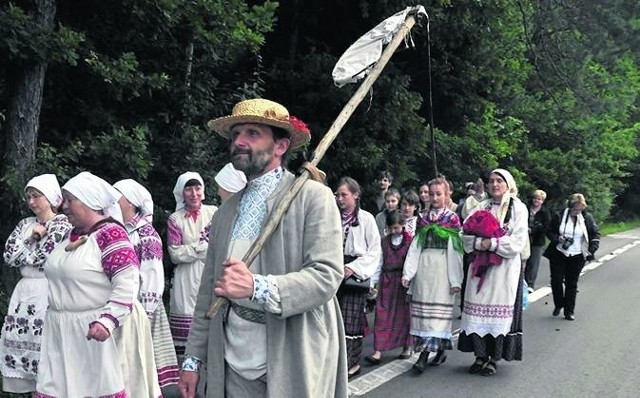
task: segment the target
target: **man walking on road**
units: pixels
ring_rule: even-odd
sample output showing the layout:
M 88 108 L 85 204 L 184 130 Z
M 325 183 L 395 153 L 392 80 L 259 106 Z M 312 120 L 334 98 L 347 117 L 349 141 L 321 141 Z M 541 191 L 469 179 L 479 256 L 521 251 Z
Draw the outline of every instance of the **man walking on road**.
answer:
M 347 367 L 344 328 L 335 294 L 343 278 L 341 221 L 331 190 L 316 181 L 307 181 L 291 204 L 283 219 L 249 269 L 241 259 L 259 234 L 269 213 L 289 189 L 295 178 L 282 164 L 287 152 L 310 141 L 310 133 L 305 124 L 290 116 L 282 105 L 263 99 L 242 101 L 234 107 L 232 115 L 210 121 L 208 127 L 231 140 L 230 150 L 234 167 L 247 175 L 247 187 L 224 202 L 212 220 L 210 244 L 182 369 L 179 387 L 183 397 L 194 397 L 199 367 L 205 361 L 207 365 L 207 397 L 257 398 L 262 397 L 348 397 Z M 203 317 L 212 301 L 218 297 L 225 297 L 231 300 L 230 308 L 222 310 L 209 321 Z

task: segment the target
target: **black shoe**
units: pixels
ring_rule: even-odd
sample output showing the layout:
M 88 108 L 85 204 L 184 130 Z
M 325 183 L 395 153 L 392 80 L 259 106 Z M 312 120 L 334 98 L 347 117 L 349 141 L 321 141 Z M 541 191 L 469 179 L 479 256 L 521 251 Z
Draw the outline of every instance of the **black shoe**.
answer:
M 494 361 L 490 361 L 486 363 L 484 368 L 482 369 L 481 374 L 483 376 L 491 376 L 495 374 L 497 370 L 497 365 Z
M 429 364 L 429 366 L 438 366 L 446 361 L 447 357 L 447 356 L 444 350 L 439 350 L 434 358 Z
M 412 368 L 418 373 L 423 373 L 426 368 L 429 355 L 429 351 L 422 351 L 418 359 Z
M 558 316 L 560 314 L 561 308 L 562 307 L 555 307 L 552 313 L 553 316 Z
M 574 314 L 572 313 L 565 313 L 565 316 L 564 316 L 566 320 L 573 321 L 576 319 Z
M 404 351 L 398 356 L 399 359 L 404 360 L 411 358 L 412 354 L 413 356 L 413 351 L 410 349 L 406 350 L 402 350 Z
M 381 358 L 377 358 L 372 355 L 369 355 L 364 358 L 366 363 L 373 365 L 377 365 L 381 363 Z
M 468 371 L 468 373 L 473 374 L 475 374 L 481 372 L 485 366 L 486 362 L 487 363 L 485 359 L 478 357 L 477 356 L 476 360 L 471 366 Z

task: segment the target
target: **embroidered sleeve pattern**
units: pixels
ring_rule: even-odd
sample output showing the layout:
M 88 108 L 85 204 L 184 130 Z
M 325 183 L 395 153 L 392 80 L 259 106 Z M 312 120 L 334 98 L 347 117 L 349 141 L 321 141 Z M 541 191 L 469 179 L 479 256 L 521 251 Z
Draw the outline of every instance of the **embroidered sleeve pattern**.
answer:
M 65 239 L 72 227 L 65 215 L 57 215 L 46 223 L 47 233 L 40 241 L 22 240 L 23 230 L 28 227 L 26 219 L 21 222 L 11 235 L 7 242 L 4 257 L 6 262 L 11 266 L 17 267 L 28 266 L 35 267 L 42 271 L 42 267 L 47 258 L 57 245 Z
M 272 313 L 277 314 L 282 314 L 282 307 L 280 293 L 276 278 L 272 275 L 266 276 L 269 293 L 267 299 L 265 303 L 265 310 Z
M 112 289 L 109 300 L 102 311 L 98 321 L 110 331 L 118 327 L 129 314 L 138 292 L 139 284 L 138 260 L 125 230 L 117 224 L 106 223 L 95 232 L 95 239 L 102 253 L 102 268 L 111 281 Z
M 140 239 L 137 246 L 139 255 L 140 266 L 141 282 L 139 298 L 148 316 L 152 315 L 162 300 L 164 289 L 164 267 L 162 261 L 163 257 L 162 244 L 160 237 L 154 228 L 149 223 L 138 230 Z
M 200 364 L 201 365 L 203 361 L 198 358 L 191 355 L 186 355 L 182 363 L 181 370 L 184 371 L 199 372 L 200 368 Z
M 211 225 L 210 224 L 210 223 L 206 225 L 204 229 L 200 232 L 199 241 L 200 242 L 208 243 L 209 241 L 209 237 Z
M 203 261 L 206 256 L 206 252 L 208 244 L 207 241 L 202 242 L 201 240 L 204 233 L 202 230 L 198 236 L 198 241 L 191 244 L 184 244 L 184 234 L 176 220 L 176 212 L 173 215 L 169 217 L 167 226 L 168 226 L 167 236 L 168 240 L 168 252 L 171 260 L 175 265 L 187 264 L 191 264 L 197 261 Z M 190 236 L 187 236 L 187 241 L 192 240 Z M 206 237 L 208 241 L 208 233 Z
M 167 222 L 167 239 L 169 245 L 181 245 L 183 240 L 182 231 L 179 227 L 174 219 L 170 217 Z
M 269 286 L 267 281 L 267 277 L 257 274 L 252 275 L 253 280 L 254 288 L 253 294 L 250 300 L 260 304 L 265 304 L 269 296 Z
M 118 273 L 129 266 L 137 267 L 139 264 L 135 251 L 129 240 L 127 233 L 123 228 L 115 224 L 106 224 L 95 232 L 96 241 L 101 251 L 102 264 L 105 274 L 111 279 Z
M 23 219 L 17 225 L 7 240 L 5 245 L 5 249 L 3 257 L 6 264 L 12 267 L 19 267 L 24 265 L 24 259 L 27 249 L 27 243 L 22 238 L 24 227 L 25 229 L 30 219 Z
M 65 215 L 57 215 L 46 224 L 47 233 L 41 240 L 36 242 L 33 246 L 33 250 L 29 251 L 25 259 L 25 265 L 36 267 L 41 270 L 45 262 L 49 255 L 55 248 L 59 244 L 67 237 L 72 227 Z

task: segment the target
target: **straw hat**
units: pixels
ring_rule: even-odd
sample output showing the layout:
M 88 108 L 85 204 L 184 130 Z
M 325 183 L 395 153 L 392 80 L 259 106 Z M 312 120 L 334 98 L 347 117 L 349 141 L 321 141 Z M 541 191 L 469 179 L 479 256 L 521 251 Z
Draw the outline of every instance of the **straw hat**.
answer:
M 273 101 L 262 99 L 251 99 L 237 103 L 234 107 L 231 115 L 211 120 L 206 124 L 209 128 L 226 138 L 230 138 L 229 134 L 232 127 L 237 124 L 251 123 L 262 124 L 284 129 L 289 132 L 291 141 L 290 148 L 293 149 L 301 146 L 309 142 L 310 138 L 310 131 L 307 125 L 300 120 L 290 115 L 287 109 L 283 106 Z

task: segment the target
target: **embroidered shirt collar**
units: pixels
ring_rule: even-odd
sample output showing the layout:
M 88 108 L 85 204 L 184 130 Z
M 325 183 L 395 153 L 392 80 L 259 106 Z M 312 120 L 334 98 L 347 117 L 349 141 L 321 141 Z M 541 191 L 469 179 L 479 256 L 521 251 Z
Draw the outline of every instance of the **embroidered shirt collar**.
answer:
M 273 170 L 255 179 L 248 182 L 247 187 L 240 200 L 238 207 L 238 216 L 232 232 L 232 239 L 254 239 L 257 237 L 268 212 L 267 203 L 267 199 L 275 190 L 285 174 L 283 168 L 280 166 Z
M 251 196 L 256 195 L 266 200 L 271 193 L 275 190 L 284 175 L 284 171 L 283 167 L 279 166 L 273 170 L 262 175 L 255 179 L 249 181 L 244 195 L 248 195 Z

